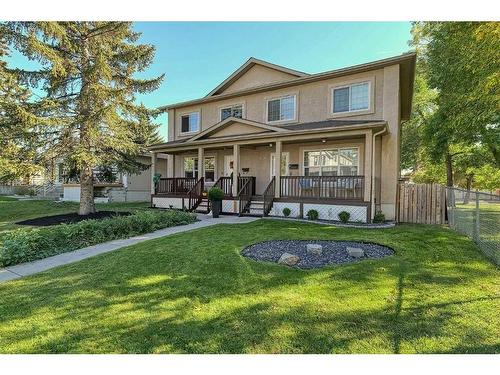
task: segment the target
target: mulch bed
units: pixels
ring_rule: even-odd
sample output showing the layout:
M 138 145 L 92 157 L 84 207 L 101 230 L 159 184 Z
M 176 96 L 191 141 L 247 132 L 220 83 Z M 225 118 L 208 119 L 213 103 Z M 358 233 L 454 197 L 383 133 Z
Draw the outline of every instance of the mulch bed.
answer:
M 93 219 L 103 219 L 116 216 L 126 216 L 132 214 L 129 212 L 102 211 L 97 212 L 92 214 L 86 215 L 78 215 L 77 213 L 73 213 L 57 215 L 41 217 L 33 219 L 26 220 L 15 223 L 19 225 L 42 226 L 48 226 L 62 224 L 72 224 L 77 223 L 81 221 Z
M 303 269 L 308 269 L 319 268 L 328 265 L 349 263 L 353 263 L 372 258 L 381 258 L 393 255 L 394 251 L 388 247 L 372 243 L 352 241 L 310 240 L 275 240 L 273 241 L 260 242 L 243 249 L 242 255 L 257 261 L 274 262 L 276 263 L 284 253 L 288 253 L 296 255 L 300 258 L 299 262 L 294 266 Z M 308 254 L 306 248 L 306 244 L 318 244 L 322 246 L 322 255 L 316 255 Z M 350 257 L 347 251 L 347 247 L 362 248 L 366 254 L 361 258 Z

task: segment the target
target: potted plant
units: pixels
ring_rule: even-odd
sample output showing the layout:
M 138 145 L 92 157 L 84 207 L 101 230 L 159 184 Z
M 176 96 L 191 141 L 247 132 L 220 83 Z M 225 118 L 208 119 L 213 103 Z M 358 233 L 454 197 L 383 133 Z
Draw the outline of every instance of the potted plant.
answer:
M 210 200 L 211 204 L 212 214 L 213 218 L 218 218 L 220 213 L 222 210 L 222 201 L 224 196 L 224 192 L 219 188 L 217 187 L 213 187 L 209 190 L 208 195 L 208 199 Z

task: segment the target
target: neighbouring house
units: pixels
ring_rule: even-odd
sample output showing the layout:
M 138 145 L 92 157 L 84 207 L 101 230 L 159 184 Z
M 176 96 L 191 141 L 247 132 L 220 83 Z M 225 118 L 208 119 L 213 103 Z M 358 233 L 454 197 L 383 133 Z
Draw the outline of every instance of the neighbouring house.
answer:
M 151 182 L 152 184 L 150 166 L 137 174 L 121 173 L 114 168 L 104 171 L 98 168 L 94 170 L 94 200 L 96 203 L 119 202 L 146 201 L 150 200 Z M 67 177 L 62 173 L 58 173 L 57 183 L 61 185 L 63 190 L 62 200 L 67 201 L 80 201 L 80 185 L 77 181 Z M 165 171 L 167 162 L 166 155 L 159 154 L 156 159 L 156 167 Z M 150 165 L 151 161 L 151 156 L 147 155 L 141 155 L 135 159 L 145 165 Z M 60 165 L 58 170 L 61 170 L 62 165 Z
M 150 200 L 151 184 L 150 172 L 151 156 L 146 154 L 138 156 L 136 160 L 149 167 L 148 168 L 135 174 L 125 173 L 121 173 L 115 168 L 96 168 L 94 171 L 94 194 L 95 202 L 102 203 L 112 202 L 141 201 L 146 201 Z M 73 175 L 67 169 L 61 159 L 55 159 L 44 170 L 32 176 L 28 182 L 11 184 L 11 186 L 5 186 L 5 194 L 16 194 L 16 187 L 22 186 L 26 186 L 33 190 L 36 195 L 43 198 L 49 198 L 60 199 L 64 201 L 80 201 L 80 187 L 77 174 Z M 158 154 L 156 164 L 158 169 L 166 170 L 167 159 L 166 155 Z
M 251 58 L 205 97 L 163 107 L 168 113 L 168 142 L 151 146 L 153 171 L 160 172 L 164 176 L 156 185 L 152 184 L 151 201 L 153 207 L 195 210 L 206 210 L 208 206 L 204 192 L 212 186 L 219 186 L 224 192 L 223 213 L 283 216 L 284 207 L 290 208 L 292 217 L 303 217 L 311 209 L 317 210 L 320 219 L 338 220 L 338 212 L 349 211 L 351 221 L 370 222 L 376 211 L 382 211 L 387 219 L 395 219 L 398 180 L 400 176 L 400 151 L 401 121 L 410 118 L 416 55 L 411 53 L 365 64 L 314 74 L 309 74 Z M 160 167 L 157 156 L 167 154 L 167 168 Z

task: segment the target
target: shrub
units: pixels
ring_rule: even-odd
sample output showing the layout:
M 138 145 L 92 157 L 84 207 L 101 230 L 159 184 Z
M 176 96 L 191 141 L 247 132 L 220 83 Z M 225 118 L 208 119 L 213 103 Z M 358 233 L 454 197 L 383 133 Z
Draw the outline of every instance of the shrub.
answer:
M 317 210 L 312 209 L 308 211 L 306 215 L 309 220 L 317 220 L 319 218 L 319 214 Z
M 291 213 L 291 212 L 290 208 L 286 207 L 282 210 L 283 215 L 286 217 L 288 217 Z
M 376 223 L 380 223 L 385 222 L 385 216 L 381 211 L 377 211 L 375 215 L 374 214 L 373 222 Z
M 65 224 L 37 229 L 20 229 L 10 232 L 3 237 L 0 246 L 0 266 L 6 266 L 40 259 L 104 242 L 117 239 L 125 238 L 154 231 L 163 228 L 191 223 L 197 220 L 194 214 L 177 211 L 140 211 L 128 216 L 120 216 L 99 220 L 87 220 L 72 224 Z
M 338 214 L 338 216 L 339 218 L 342 223 L 347 223 L 349 221 L 350 217 L 350 213 L 346 211 L 343 211 Z
M 213 187 L 209 190 L 208 195 L 208 199 L 211 201 L 222 201 L 224 197 L 224 193 L 220 188 L 216 187 Z
M 28 186 L 25 186 L 21 185 L 19 186 L 15 186 L 14 189 L 14 194 L 19 195 L 28 195 L 32 196 L 36 195 L 36 191 L 32 188 Z

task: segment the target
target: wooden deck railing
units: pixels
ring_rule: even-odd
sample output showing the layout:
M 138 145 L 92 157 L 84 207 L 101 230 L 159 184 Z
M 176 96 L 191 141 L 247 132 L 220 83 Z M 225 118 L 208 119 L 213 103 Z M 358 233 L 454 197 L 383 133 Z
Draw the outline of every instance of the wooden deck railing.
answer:
M 233 197 L 232 190 L 233 183 L 232 182 L 232 178 L 230 177 L 223 176 L 216 181 L 214 185 L 215 186 L 221 189 L 226 197 Z M 256 177 L 250 176 L 244 176 L 243 178 L 241 175 L 238 179 L 238 187 L 237 191 L 240 191 L 243 186 L 248 180 L 252 180 L 252 190 L 251 194 L 254 195 L 255 193 Z
M 224 192 L 224 196 L 228 197 L 232 196 L 232 181 L 231 177 L 222 176 L 215 182 L 214 186 L 219 188 Z
M 247 178 L 246 180 L 242 181 L 242 186 L 238 193 L 239 207 L 239 215 L 242 215 L 247 209 L 251 202 L 252 197 L 254 190 L 254 179 L 252 178 Z
M 324 199 L 363 200 L 364 196 L 364 176 L 282 176 L 280 184 L 280 196 L 284 198 L 305 198 Z
M 264 217 L 268 215 L 272 207 L 273 202 L 275 195 L 275 194 L 276 179 L 274 175 L 265 190 L 263 194 L 263 211 Z
M 188 193 L 188 211 L 191 211 L 195 209 L 201 202 L 203 197 L 202 194 L 204 190 L 204 179 L 202 176 L 196 183 L 193 187 Z
M 177 177 L 173 178 L 160 178 L 159 182 L 155 189 L 155 194 L 181 195 L 186 195 L 198 182 L 196 178 L 184 178 Z

